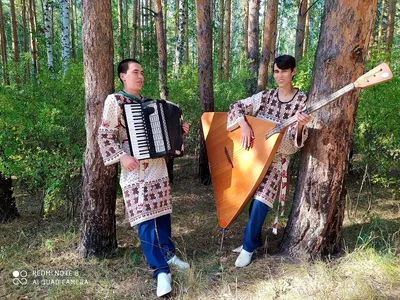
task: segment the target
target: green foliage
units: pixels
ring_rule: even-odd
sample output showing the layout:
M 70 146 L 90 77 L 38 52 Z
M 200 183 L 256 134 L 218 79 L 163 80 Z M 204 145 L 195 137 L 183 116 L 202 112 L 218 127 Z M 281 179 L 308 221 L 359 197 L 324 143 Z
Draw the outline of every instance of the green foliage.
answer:
M 371 248 L 378 252 L 381 256 L 393 258 L 396 254 L 397 248 L 398 247 L 400 230 L 396 224 L 391 225 L 389 221 L 380 218 L 380 216 L 376 213 L 371 212 L 367 212 L 366 216 L 369 220 L 360 232 L 357 238 L 357 242 L 356 246 L 362 249 L 367 248 Z
M 374 183 L 378 183 L 390 189 L 395 193 L 399 193 L 400 189 L 400 180 L 399 176 L 400 168 L 400 129 L 398 122 L 400 115 L 400 103 L 398 100 L 400 96 L 400 80 L 398 76 L 398 66 L 394 63 L 391 67 L 394 76 L 391 81 L 371 87 L 365 90 L 361 93 L 357 116 L 355 131 L 355 153 L 360 154 L 354 162 L 355 169 L 359 166 L 368 164 L 372 173 L 372 178 Z M 374 57 L 369 64 L 372 67 L 376 66 L 380 57 Z
M 1 87 L 0 104 L 2 108 L 0 120 L 0 171 L 6 176 L 13 176 L 31 192 L 44 191 L 44 207 L 46 212 L 63 202 L 61 195 L 72 181 L 79 176 L 85 142 L 84 129 L 84 93 L 82 64 L 71 65 L 69 72 L 63 75 L 42 71 L 34 82 L 19 87 L 15 86 Z

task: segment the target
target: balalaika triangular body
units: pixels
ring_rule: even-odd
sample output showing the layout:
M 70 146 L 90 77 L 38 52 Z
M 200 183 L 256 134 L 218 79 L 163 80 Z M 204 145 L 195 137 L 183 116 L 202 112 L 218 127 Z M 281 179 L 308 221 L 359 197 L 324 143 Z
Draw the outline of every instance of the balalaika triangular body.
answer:
M 284 130 L 273 135 L 266 140 L 265 137 L 277 124 L 275 123 L 249 116 L 246 116 L 246 120 L 252 128 L 255 138 L 251 148 L 247 150 L 243 149 L 240 143 L 240 128 L 231 132 L 227 131 L 227 113 L 217 112 L 210 112 L 202 114 L 202 123 L 204 135 L 206 143 L 207 152 L 219 223 L 222 228 L 229 226 L 241 212 L 251 198 L 258 186 L 261 182 L 271 163 L 278 148 L 284 132 Z

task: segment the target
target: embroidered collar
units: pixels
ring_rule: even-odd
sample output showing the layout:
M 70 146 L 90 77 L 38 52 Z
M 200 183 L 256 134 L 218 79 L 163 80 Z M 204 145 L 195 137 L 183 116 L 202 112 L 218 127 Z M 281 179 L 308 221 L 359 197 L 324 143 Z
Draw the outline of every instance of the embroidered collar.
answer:
M 132 95 L 125 92 L 125 91 L 122 90 L 119 92 L 118 93 L 123 95 L 134 101 L 134 102 L 141 103 L 143 102 L 143 100 L 136 97 Z

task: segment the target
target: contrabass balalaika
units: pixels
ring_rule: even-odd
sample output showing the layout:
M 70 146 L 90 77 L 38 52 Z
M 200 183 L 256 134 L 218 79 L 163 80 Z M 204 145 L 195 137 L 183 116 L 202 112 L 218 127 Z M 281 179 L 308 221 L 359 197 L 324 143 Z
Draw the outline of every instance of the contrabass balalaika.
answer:
M 156 158 L 165 156 L 176 157 L 182 156 L 184 148 L 183 143 L 182 118 L 182 111 L 176 104 L 163 100 L 148 100 L 141 103 L 128 103 L 124 104 L 123 111 L 128 134 L 129 143 L 133 156 L 139 160 L 151 158 Z

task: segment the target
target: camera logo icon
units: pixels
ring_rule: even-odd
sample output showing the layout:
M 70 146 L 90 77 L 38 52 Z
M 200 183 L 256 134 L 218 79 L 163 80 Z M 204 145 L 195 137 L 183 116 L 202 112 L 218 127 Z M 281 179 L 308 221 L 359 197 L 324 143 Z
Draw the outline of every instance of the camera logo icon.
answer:
M 28 274 L 27 271 L 23 270 L 19 271 L 16 270 L 12 272 L 13 278 L 12 280 L 14 285 L 26 285 L 28 282 L 27 278 Z

